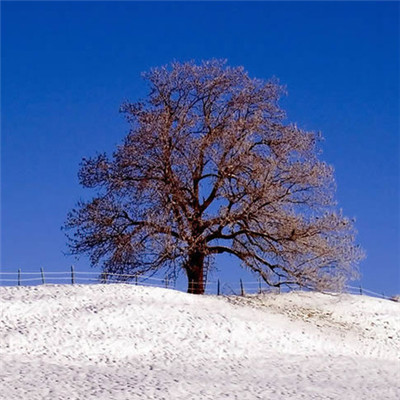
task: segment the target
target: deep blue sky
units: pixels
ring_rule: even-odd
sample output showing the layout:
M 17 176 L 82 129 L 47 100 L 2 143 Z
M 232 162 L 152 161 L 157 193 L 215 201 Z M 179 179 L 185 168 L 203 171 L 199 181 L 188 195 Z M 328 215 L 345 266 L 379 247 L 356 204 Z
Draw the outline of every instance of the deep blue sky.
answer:
M 80 159 L 100 151 L 112 151 L 128 131 L 128 126 L 118 112 L 119 105 L 126 99 L 134 101 L 146 95 L 147 89 L 140 75 L 142 71 L 177 60 L 227 58 L 230 65 L 243 65 L 253 77 L 268 79 L 274 75 L 287 87 L 288 95 L 281 103 L 290 120 L 305 129 L 321 131 L 325 138 L 322 157 L 335 166 L 338 188 L 337 197 L 344 214 L 357 219 L 358 241 L 367 252 L 367 258 L 361 265 L 363 287 L 389 294 L 400 293 L 399 224 L 399 2 L 309 2 L 204 3 L 72 2 L 2 2 L 1 39 L 2 155 L 2 245 L 1 266 L 3 272 L 36 270 L 43 265 L 48 270 L 66 270 L 71 263 L 88 270 L 86 260 L 77 261 L 64 255 L 66 240 L 60 229 L 68 212 L 80 197 L 88 195 L 78 186 L 77 173 Z M 235 281 L 240 274 L 236 268 L 229 272 L 231 259 L 217 259 L 222 279 Z

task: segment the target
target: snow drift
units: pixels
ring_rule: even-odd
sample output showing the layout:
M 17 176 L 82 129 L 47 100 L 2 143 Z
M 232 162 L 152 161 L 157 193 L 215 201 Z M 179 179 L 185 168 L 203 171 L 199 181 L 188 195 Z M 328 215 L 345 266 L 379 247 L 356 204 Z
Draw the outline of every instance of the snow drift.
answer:
M 197 296 L 165 289 L 111 284 L 87 286 L 47 285 L 31 287 L 0 287 L 1 321 L 0 327 L 1 375 L 0 399 L 60 399 L 174 399 L 347 399 L 400 399 L 400 303 L 354 295 L 329 295 L 301 292 L 277 295 L 271 294 L 243 297 Z

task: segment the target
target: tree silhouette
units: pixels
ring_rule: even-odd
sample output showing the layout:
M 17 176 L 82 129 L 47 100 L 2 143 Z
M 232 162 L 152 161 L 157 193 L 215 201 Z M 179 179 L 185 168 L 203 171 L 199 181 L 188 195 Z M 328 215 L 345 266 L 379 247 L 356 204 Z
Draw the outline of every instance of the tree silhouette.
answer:
M 216 254 L 227 253 L 240 259 L 244 267 L 259 274 L 268 285 L 296 285 L 319 289 L 340 289 L 346 280 L 357 276 L 357 264 L 363 256 L 362 250 L 354 244 L 354 224 L 335 210 L 333 168 L 317 158 L 319 136 L 313 132 L 305 132 L 294 125 L 284 123 L 285 115 L 277 103 L 284 90 L 275 80 L 265 81 L 250 78 L 242 67 L 234 68 L 227 66 L 224 61 L 212 60 L 199 65 L 189 62 L 154 69 L 144 75 L 151 87 L 148 98 L 140 102 L 123 104 L 121 109 L 132 127 L 124 142 L 110 158 L 103 154 L 83 160 L 79 175 L 83 187 L 96 189 L 96 197 L 88 202 L 81 202 L 69 213 L 65 228 L 73 231 L 69 235 L 69 245 L 73 254 L 89 253 L 92 264 L 102 264 L 105 273 L 136 275 L 166 269 L 166 274 L 174 274 L 181 270 L 186 271 L 189 293 L 205 293 L 204 278 L 207 265 Z

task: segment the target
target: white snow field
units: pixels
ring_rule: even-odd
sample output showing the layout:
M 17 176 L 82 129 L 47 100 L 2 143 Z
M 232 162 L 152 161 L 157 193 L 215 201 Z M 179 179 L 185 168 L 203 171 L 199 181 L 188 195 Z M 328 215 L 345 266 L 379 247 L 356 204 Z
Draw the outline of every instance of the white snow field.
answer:
M 173 399 L 316 399 L 365 400 L 400 399 L 400 303 L 362 296 L 348 295 L 329 295 L 303 292 L 237 297 L 197 296 L 171 290 L 118 284 L 103 285 L 47 285 L 31 287 L 0 287 L 1 307 L 1 376 L 0 399 L 20 399 L 77 399 L 81 400 L 96 399 Z

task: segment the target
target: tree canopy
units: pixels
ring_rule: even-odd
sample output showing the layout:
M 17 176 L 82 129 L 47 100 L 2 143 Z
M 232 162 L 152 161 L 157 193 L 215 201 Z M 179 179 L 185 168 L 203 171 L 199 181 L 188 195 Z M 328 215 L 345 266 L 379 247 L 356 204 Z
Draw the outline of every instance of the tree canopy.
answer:
M 164 269 L 167 274 L 175 274 L 182 270 L 188 276 L 188 292 L 204 293 L 204 273 L 217 254 L 228 253 L 239 259 L 244 267 L 258 274 L 270 286 L 293 285 L 319 289 L 340 289 L 346 280 L 357 276 L 357 266 L 364 253 L 355 243 L 354 223 L 336 209 L 333 168 L 319 159 L 319 134 L 305 131 L 285 121 L 285 114 L 277 102 L 285 90 L 274 80 L 251 79 L 242 67 L 228 67 L 224 61 L 213 60 L 197 65 L 193 62 L 181 63 L 154 69 L 144 75 L 150 86 L 149 96 L 142 101 L 122 104 L 121 109 L 130 125 L 129 133 L 110 158 L 104 153 L 83 160 L 79 174 L 81 185 L 96 190 L 93 200 L 79 203 L 68 215 L 66 228 L 70 230 L 69 245 L 74 254 L 88 253 L 93 265 L 103 265 L 104 272 L 137 275 Z

